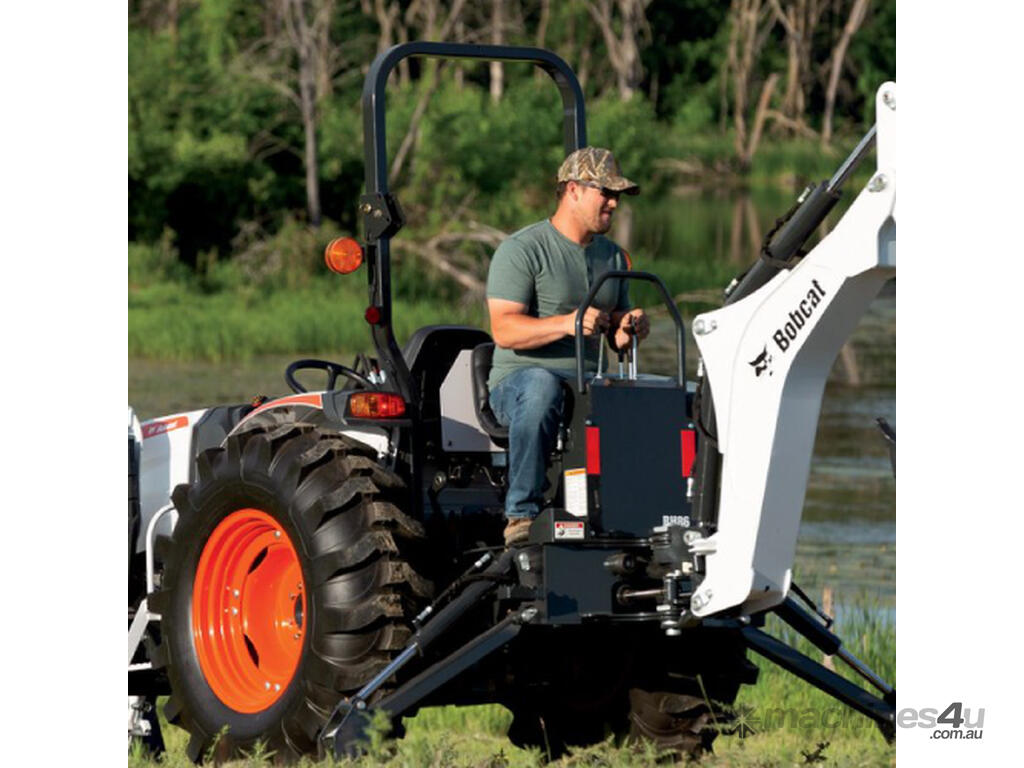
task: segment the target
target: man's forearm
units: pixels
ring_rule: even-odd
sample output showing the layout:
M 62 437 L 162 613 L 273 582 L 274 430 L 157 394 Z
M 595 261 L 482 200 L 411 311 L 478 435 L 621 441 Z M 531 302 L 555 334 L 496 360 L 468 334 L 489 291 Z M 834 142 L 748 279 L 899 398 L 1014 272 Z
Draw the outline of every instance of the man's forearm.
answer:
M 512 314 L 504 315 L 499 322 L 492 322 L 492 331 L 495 342 L 499 347 L 525 350 L 537 348 L 561 339 L 570 334 L 568 328 L 574 313 L 567 315 L 555 315 L 542 318 L 538 318 L 523 314 Z

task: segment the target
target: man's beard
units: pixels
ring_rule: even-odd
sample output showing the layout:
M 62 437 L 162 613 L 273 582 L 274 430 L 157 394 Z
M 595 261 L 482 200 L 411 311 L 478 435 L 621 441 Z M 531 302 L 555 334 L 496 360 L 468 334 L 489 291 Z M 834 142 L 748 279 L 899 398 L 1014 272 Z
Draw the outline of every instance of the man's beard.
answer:
M 599 213 L 596 218 L 594 232 L 598 234 L 604 234 L 608 232 L 612 226 L 613 214 L 609 213 L 606 221 L 600 213 Z

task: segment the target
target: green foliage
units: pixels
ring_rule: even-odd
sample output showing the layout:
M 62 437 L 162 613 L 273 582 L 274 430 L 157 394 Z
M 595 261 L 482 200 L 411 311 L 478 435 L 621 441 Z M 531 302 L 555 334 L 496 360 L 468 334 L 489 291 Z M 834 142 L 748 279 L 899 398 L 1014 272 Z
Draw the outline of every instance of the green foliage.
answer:
M 655 159 L 665 156 L 667 133 L 657 124 L 653 108 L 648 100 L 636 97 L 626 102 L 616 98 L 606 97 L 591 103 L 588 130 L 590 144 L 611 148 L 626 174 L 635 181 L 652 178 Z M 653 191 L 648 184 L 641 184 L 642 191 L 648 195 Z
M 178 252 L 174 245 L 174 233 L 169 229 L 165 229 L 158 241 L 150 243 L 130 242 L 128 246 L 128 266 L 130 283 L 134 286 L 155 286 L 169 282 L 182 282 L 188 279 L 190 273 L 186 266 L 179 260 Z
M 677 3 L 654 0 L 648 11 L 652 32 L 652 41 L 642 51 L 643 62 L 652 80 L 656 80 L 659 86 L 656 107 L 659 118 L 666 119 L 676 116 L 677 121 L 685 112 L 687 127 L 692 130 L 707 130 L 719 119 L 720 77 L 726 49 L 728 28 L 726 22 L 729 4 L 715 0 L 689 0 L 683 10 Z
M 205 293 L 202 285 L 163 285 L 129 294 L 129 356 L 146 359 L 223 361 L 265 354 L 328 354 L 335 357 L 373 349 L 363 314 L 368 304 L 364 272 L 342 277 L 310 278 L 307 287 L 266 293 L 243 288 Z M 484 323 L 482 305 L 446 307 L 425 296 L 408 302 L 394 317 L 396 334 L 402 341 L 423 325 L 440 322 L 463 323 L 480 326 Z M 222 281 L 221 286 L 239 278 L 233 266 L 224 266 L 214 273 Z
M 231 263 L 236 268 L 232 288 L 258 293 L 264 297 L 280 290 L 307 289 L 315 279 L 329 274 L 323 259 L 324 246 L 333 239 L 351 233 L 345 233 L 332 221 L 325 219 L 317 230 L 291 216 L 286 214 L 280 228 L 274 234 L 267 233 L 255 222 L 246 222 L 232 243 L 235 255 Z
M 500 103 L 492 104 L 487 93 L 478 88 L 457 88 L 448 77 L 434 95 L 420 129 L 419 141 L 411 168 L 399 190 L 407 210 L 416 217 L 416 223 L 436 229 L 449 220 L 454 209 L 467 203 L 473 211 L 487 214 L 487 223 L 505 230 L 516 229 L 537 215 L 541 206 L 550 206 L 554 188 L 554 172 L 564 155 L 562 148 L 562 125 L 559 95 L 550 84 L 527 80 L 508 89 Z M 402 139 L 400 134 L 391 147 Z
M 854 76 L 854 88 L 862 103 L 861 109 L 840 109 L 840 115 L 844 114 L 863 131 L 874 121 L 874 99 L 878 86 L 883 82 L 896 79 L 896 43 L 894 33 L 896 22 L 896 0 L 884 0 L 870 4 L 860 32 L 850 42 L 849 66 Z
M 132 4 L 129 21 L 129 317 L 131 354 L 170 359 L 215 359 L 275 352 L 294 342 L 307 351 L 364 348 L 366 334 L 359 319 L 367 301 L 358 276 L 325 288 L 320 252 L 336 233 L 361 231 L 355 208 L 363 186 L 361 78 L 376 48 L 377 18 L 354 3 L 337 4 L 331 22 L 330 86 L 318 106 L 319 182 L 325 221 L 319 232 L 307 228 L 302 155 L 304 133 L 293 97 L 295 56 L 279 46 L 281 19 L 243 0 L 207 0 L 177 4 L 174 19 L 153 4 Z M 730 213 L 698 201 L 742 185 L 765 195 L 769 187 L 785 189 L 786 202 L 806 181 L 827 176 L 838 161 L 807 142 L 766 136 L 749 172 L 739 173 L 723 110 L 723 76 L 728 38 L 728 4 L 710 0 L 656 0 L 645 10 L 649 29 L 640 39 L 644 78 L 631 100 L 620 100 L 604 37 L 582 2 L 551 3 L 544 43 L 586 75 L 589 143 L 614 148 L 626 173 L 642 185 L 632 248 L 642 262 L 663 272 L 674 293 L 721 287 L 739 266 L 711 258 L 708 231 L 720 242 Z M 564 155 L 561 99 L 551 80 L 525 65 L 506 64 L 504 95 L 495 104 L 487 91 L 487 65 L 463 62 L 464 85 L 456 86 L 453 64 L 444 66 L 394 186 L 409 219 L 394 250 L 396 318 L 401 334 L 413 323 L 458 317 L 481 321 L 479 301 L 399 242 L 417 242 L 479 222 L 509 233 L 552 212 L 555 171 Z M 895 74 L 894 0 L 873 3 L 847 57 L 835 116 L 840 130 L 870 121 L 875 86 Z M 431 85 L 432 64 L 412 63 L 410 83 L 389 86 L 387 120 L 389 163 L 408 134 L 419 99 Z M 829 7 L 813 41 L 815 61 L 825 61 L 849 9 L 840 2 Z M 518 4 L 524 25 L 508 28 L 508 43 L 535 45 L 540 5 Z M 475 242 L 454 246 L 453 257 L 480 278 L 493 246 Z M 754 79 L 785 65 L 780 27 L 766 46 Z M 822 106 L 823 74 L 808 85 L 811 124 Z M 660 203 L 652 201 L 681 184 L 704 192 Z M 422 18 L 406 16 L 413 38 Z M 467 10 L 467 31 L 483 20 Z M 648 216 L 652 205 L 674 213 Z

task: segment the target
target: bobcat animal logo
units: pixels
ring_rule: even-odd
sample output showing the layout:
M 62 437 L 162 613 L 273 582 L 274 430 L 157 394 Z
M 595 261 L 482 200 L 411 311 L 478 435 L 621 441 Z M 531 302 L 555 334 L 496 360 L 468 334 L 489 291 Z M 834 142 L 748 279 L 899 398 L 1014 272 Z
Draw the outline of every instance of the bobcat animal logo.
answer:
M 758 355 L 754 360 L 749 362 L 750 365 L 754 367 L 755 376 L 759 376 L 767 370 L 769 376 L 773 375 L 773 371 L 769 368 L 772 361 L 772 356 L 768 354 L 766 344 L 761 354 Z

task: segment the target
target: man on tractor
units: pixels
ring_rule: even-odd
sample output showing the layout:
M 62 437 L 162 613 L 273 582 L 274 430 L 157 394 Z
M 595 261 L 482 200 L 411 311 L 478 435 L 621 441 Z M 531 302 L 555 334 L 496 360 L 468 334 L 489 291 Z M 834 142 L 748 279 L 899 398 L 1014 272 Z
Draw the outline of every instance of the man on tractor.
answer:
M 531 521 L 542 509 L 547 458 L 555 445 L 563 404 L 563 382 L 575 377 L 574 339 L 577 309 L 596 278 L 606 271 L 629 269 L 629 255 L 603 234 L 609 231 L 620 194 L 639 194 L 639 186 L 623 176 L 618 163 L 608 149 L 586 147 L 569 154 L 557 173 L 557 209 L 551 217 L 515 232 L 499 245 L 490 264 L 487 285 L 488 306 L 495 349 L 489 381 L 490 405 L 498 421 L 509 428 L 509 456 L 505 538 L 506 546 L 526 541 Z M 583 315 L 586 368 L 596 372 L 602 335 L 615 350 L 624 349 L 633 337 L 646 338 L 650 326 L 643 309 L 631 307 L 626 280 L 609 280 Z

